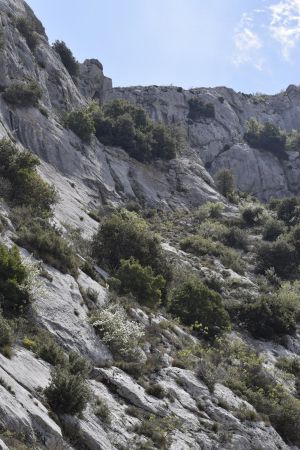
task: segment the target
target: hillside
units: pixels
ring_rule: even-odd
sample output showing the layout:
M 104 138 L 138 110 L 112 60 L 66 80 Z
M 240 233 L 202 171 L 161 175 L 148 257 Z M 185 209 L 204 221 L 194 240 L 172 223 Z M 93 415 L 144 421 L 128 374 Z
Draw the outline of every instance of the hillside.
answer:
M 90 58 L 80 65 L 63 42 L 50 45 L 43 26 L 23 0 L 0 0 L 0 417 L 0 448 L 16 450 L 233 449 L 300 449 L 300 339 L 298 334 L 300 317 L 300 226 L 300 88 L 292 85 L 279 95 L 248 95 L 223 87 L 186 90 L 172 86 L 113 88 L 99 61 Z

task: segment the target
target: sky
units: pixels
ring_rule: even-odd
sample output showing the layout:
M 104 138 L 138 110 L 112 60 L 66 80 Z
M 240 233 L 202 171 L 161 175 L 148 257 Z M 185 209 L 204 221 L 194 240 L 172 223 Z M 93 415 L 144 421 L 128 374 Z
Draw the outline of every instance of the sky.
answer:
M 300 0 L 26 0 L 44 24 L 50 43 L 57 39 L 65 41 L 80 62 L 88 58 L 97 58 L 102 62 L 105 74 L 112 78 L 114 86 L 153 85 L 175 85 L 183 88 L 225 86 L 247 93 L 277 93 L 291 84 L 300 84 Z

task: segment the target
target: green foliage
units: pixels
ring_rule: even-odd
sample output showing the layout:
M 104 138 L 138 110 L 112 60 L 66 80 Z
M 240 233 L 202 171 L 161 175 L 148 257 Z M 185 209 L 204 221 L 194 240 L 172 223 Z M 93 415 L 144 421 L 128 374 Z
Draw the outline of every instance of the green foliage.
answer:
M 261 223 L 262 219 L 263 208 L 260 206 L 249 206 L 245 208 L 244 208 L 242 212 L 242 218 L 244 222 L 247 226 L 252 227 Z
M 191 98 L 188 102 L 189 106 L 189 111 L 188 118 L 192 120 L 196 121 L 203 117 L 208 118 L 215 118 L 215 110 L 214 105 L 210 103 L 206 103 L 202 100 L 200 98 L 194 97 L 195 98 Z
M 255 337 L 260 338 L 260 337 L 268 339 L 287 334 L 294 334 L 296 330 L 296 312 L 292 305 L 288 304 L 276 295 L 271 295 L 264 297 L 260 297 L 253 302 L 245 303 L 243 305 L 240 312 L 240 319 L 244 325 L 251 333 Z
M 285 232 L 285 228 L 284 223 L 278 220 L 274 219 L 269 219 L 265 224 L 263 230 L 263 239 L 269 241 L 274 241 L 281 235 Z
M 219 258 L 224 266 L 230 268 L 238 273 L 243 273 L 244 271 L 245 265 L 238 252 L 225 246 L 222 243 L 214 241 L 209 238 L 205 238 L 199 235 L 194 235 L 184 238 L 180 243 L 182 250 L 190 252 L 198 256 L 212 255 Z
M 26 283 L 28 279 L 28 272 L 21 259 L 20 254 L 16 246 L 12 247 L 11 249 L 7 249 L 4 245 L 0 244 L 0 303 L 5 313 L 14 313 L 20 311 L 20 309 L 26 307 L 30 302 L 30 295 L 26 287 Z
M 184 324 L 192 326 L 194 330 L 208 338 L 212 339 L 230 329 L 230 322 L 228 314 L 224 307 L 222 299 L 219 294 L 211 290 L 198 280 L 191 278 L 186 281 L 172 292 L 170 303 L 170 309 L 171 313 L 180 318 Z
M 255 119 L 253 118 L 248 121 L 244 138 L 252 147 L 269 151 L 280 157 L 286 157 L 286 151 L 294 150 L 299 148 L 300 136 L 295 130 L 289 133 L 275 125 L 270 123 L 261 124 Z
M 282 200 L 277 200 L 276 206 L 277 214 L 278 219 L 283 221 L 288 225 L 290 225 L 296 223 L 300 216 L 300 198 L 298 197 L 289 197 L 291 198 L 280 199 Z
M 171 273 L 167 262 L 162 250 L 159 239 L 155 234 L 151 233 L 146 222 L 135 213 L 124 210 L 112 213 L 112 214 L 103 220 L 93 240 L 93 253 L 99 263 L 111 270 L 116 270 L 120 267 L 121 259 L 127 260 L 132 257 L 136 260 L 143 266 L 150 266 L 156 275 L 162 274 L 166 280 L 170 279 Z
M 152 383 L 148 385 L 146 389 L 147 394 L 151 395 L 157 398 L 161 399 L 165 398 L 167 394 L 166 391 L 160 384 L 156 383 Z
M 157 307 L 161 301 L 162 290 L 166 283 L 162 275 L 155 276 L 153 269 L 149 266 L 144 267 L 137 261 L 132 258 L 128 260 L 121 260 L 121 264 L 116 274 L 116 278 L 120 280 L 120 291 L 122 294 L 126 294 L 130 293 L 134 295 L 141 304 L 150 307 Z
M 215 176 L 216 184 L 218 190 L 223 196 L 227 197 L 231 194 L 232 194 L 235 188 L 235 183 L 233 175 L 230 169 L 222 169 L 222 170 L 218 171 Z
M 66 46 L 65 42 L 56 40 L 58 41 L 55 41 L 52 47 L 57 52 L 60 57 L 63 64 L 66 68 L 69 73 L 72 77 L 76 77 L 78 75 L 79 71 L 79 64 L 73 55 L 72 51 Z
M 138 106 L 133 105 L 124 100 L 115 100 L 101 108 L 98 104 L 93 103 L 87 108 L 72 112 L 67 115 L 66 124 L 68 126 L 84 140 L 89 140 L 92 134 L 96 134 L 96 137 L 105 145 L 118 146 L 122 148 L 132 157 L 142 162 L 147 162 L 159 158 L 167 160 L 175 158 L 182 145 L 182 139 L 179 134 L 178 130 L 173 127 L 169 127 L 162 123 L 154 123 L 146 113 L 144 109 Z
M 0 352 L 3 353 L 7 354 L 7 348 L 11 348 L 13 338 L 13 334 L 12 329 L 8 320 L 7 320 L 2 316 L 2 312 L 0 312 Z
M 11 202 L 15 206 L 20 205 L 32 208 L 31 215 L 37 215 L 41 216 L 49 214 L 53 205 L 56 201 L 57 197 L 55 189 L 44 182 L 35 169 L 39 163 L 38 158 L 28 151 L 24 152 L 20 151 L 17 146 L 7 139 L 2 139 L 0 142 L 0 176 L 9 183 L 6 189 L 2 190 L 2 194 L 7 201 Z
M 170 448 L 171 443 L 171 439 L 170 435 L 175 429 L 179 428 L 180 424 L 179 419 L 172 416 L 159 417 L 152 415 L 150 415 L 138 425 L 136 426 L 135 431 L 140 434 L 145 436 L 151 439 L 156 448 L 163 450 Z M 147 448 L 152 448 L 151 446 Z
M 82 376 L 77 374 L 75 375 L 71 374 L 67 369 L 59 367 L 53 371 L 50 385 L 45 390 L 45 394 L 48 402 L 53 411 L 58 414 L 69 414 L 73 415 L 83 411 L 90 397 L 90 392 L 86 382 Z
M 26 18 L 22 17 L 18 17 L 16 21 L 16 26 L 19 31 L 23 36 L 25 39 L 27 44 L 31 51 L 34 51 L 38 43 L 38 36 L 35 30 L 34 25 L 31 21 Z
M 18 236 L 17 240 L 18 244 L 23 246 L 28 250 L 32 252 L 36 257 L 40 257 L 45 262 L 54 267 L 58 270 L 64 273 L 69 273 L 76 277 L 77 274 L 79 263 L 78 259 L 72 247 L 68 241 L 62 237 L 60 233 L 46 222 L 40 223 L 36 221 L 29 224 L 25 224 L 18 229 Z
M 294 375 L 298 377 L 300 376 L 300 358 L 298 357 L 279 357 L 276 362 L 276 367 L 283 371 Z
M 42 91 L 38 84 L 34 81 L 29 82 L 15 82 L 11 84 L 4 90 L 3 97 L 6 102 L 17 107 L 37 107 L 38 103 L 42 96 Z
M 107 424 L 111 424 L 111 415 L 110 410 L 106 402 L 102 399 L 98 397 L 96 400 L 96 403 L 94 411 L 95 415 L 98 417 Z
M 45 361 L 54 366 L 63 366 L 65 363 L 65 357 L 64 352 L 61 346 L 57 344 L 55 340 L 51 336 L 46 334 L 47 333 L 43 333 L 39 335 L 36 344 L 36 351 L 37 355 Z
M 295 271 L 297 267 L 299 262 L 297 253 L 295 247 L 290 243 L 281 239 L 274 242 L 266 243 L 268 242 L 263 243 L 258 247 L 257 252 L 257 270 L 262 273 L 264 273 L 269 269 L 274 268 L 276 274 L 282 277 L 286 277 L 290 275 Z
M 76 134 L 84 141 L 88 143 L 90 142 L 91 138 L 95 131 L 94 123 L 90 114 L 88 114 L 86 110 L 78 110 L 68 113 L 65 117 L 65 126 L 72 130 Z

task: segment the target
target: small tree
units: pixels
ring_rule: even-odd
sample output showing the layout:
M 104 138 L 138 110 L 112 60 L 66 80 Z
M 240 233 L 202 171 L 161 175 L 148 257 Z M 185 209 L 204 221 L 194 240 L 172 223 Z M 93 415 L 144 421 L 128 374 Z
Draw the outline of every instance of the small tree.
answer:
M 204 101 L 197 97 L 192 97 L 188 102 L 189 107 L 189 111 L 188 118 L 192 120 L 197 120 L 201 118 L 202 117 L 210 118 L 214 118 L 215 116 L 215 109 L 213 104 L 209 103 L 205 103 Z
M 4 90 L 3 97 L 5 101 L 15 106 L 20 107 L 28 107 L 32 106 L 37 107 L 39 100 L 42 96 L 42 91 L 36 82 L 33 81 L 29 83 L 23 83 L 19 82 L 13 83 L 8 87 Z
M 170 311 L 176 316 L 180 318 L 184 324 L 191 326 L 202 335 L 212 339 L 230 329 L 230 320 L 227 311 L 225 310 L 221 296 L 217 293 L 211 290 L 201 282 L 196 279 L 190 278 L 172 292 L 170 303 Z
M 60 57 L 62 62 L 71 76 L 74 77 L 78 76 L 79 70 L 79 64 L 73 55 L 72 51 L 68 48 L 65 42 L 56 40 L 58 41 L 55 41 L 52 47 L 57 52 Z
M 82 376 L 77 374 L 75 375 L 71 374 L 66 368 L 57 368 L 52 374 L 52 379 L 50 385 L 45 390 L 45 394 L 50 407 L 58 414 L 69 414 L 73 415 L 82 412 L 85 408 L 90 396 L 90 392 L 86 382 Z
M 79 137 L 84 141 L 88 143 L 90 142 L 92 134 L 95 134 L 95 129 L 93 119 L 89 113 L 85 110 L 77 110 L 71 112 L 66 115 L 65 120 L 65 125 L 73 131 Z
M 257 265 L 258 271 L 263 273 L 270 268 L 274 268 L 277 275 L 284 277 L 291 275 L 296 269 L 298 264 L 298 258 L 296 250 L 294 246 L 290 243 L 283 240 L 278 240 L 271 243 L 264 243 L 260 245 L 257 251 Z
M 219 171 L 218 171 L 215 177 L 217 187 L 219 191 L 222 195 L 226 197 L 234 191 L 235 185 L 234 178 L 232 173 L 231 170 L 227 169 L 223 169 Z
M 38 36 L 31 21 L 24 17 L 19 17 L 16 21 L 16 26 L 19 31 L 23 36 L 25 39 L 27 44 L 31 51 L 34 51 L 38 43 Z
M 121 265 L 116 275 L 116 277 L 120 280 L 121 284 L 120 288 L 121 292 L 125 294 L 132 293 L 137 298 L 140 303 L 150 307 L 154 307 L 158 306 L 161 300 L 161 291 L 165 285 L 165 279 L 160 275 L 155 276 L 151 266 L 143 267 L 132 258 L 128 260 L 121 260 Z
M 11 313 L 18 312 L 22 307 L 26 307 L 30 301 L 30 295 L 25 286 L 28 278 L 28 273 L 26 268 L 22 263 L 19 251 L 16 246 L 12 247 L 11 249 L 7 249 L 5 245 L 0 245 L 0 302 L 4 312 Z

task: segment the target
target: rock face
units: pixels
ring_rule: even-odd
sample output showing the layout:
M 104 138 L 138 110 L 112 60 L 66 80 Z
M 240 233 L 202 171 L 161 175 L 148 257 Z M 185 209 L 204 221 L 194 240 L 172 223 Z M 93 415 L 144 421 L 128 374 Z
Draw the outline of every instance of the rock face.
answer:
M 253 149 L 243 142 L 245 123 L 253 115 L 260 121 L 271 121 L 288 130 L 300 129 L 300 89 L 294 86 L 275 96 L 259 98 L 238 93 L 226 88 L 184 90 L 173 87 L 156 87 L 112 88 L 112 81 L 104 75 L 101 63 L 93 59 L 84 61 L 75 80 L 68 73 L 59 57 L 51 47 L 41 24 L 23 0 L 0 0 L 0 23 L 6 46 L 0 54 L 0 88 L 1 92 L 13 82 L 35 79 L 44 91 L 38 108 L 16 108 L 8 105 L 0 94 L 0 138 L 7 137 L 36 154 L 41 160 L 40 173 L 49 182 L 54 184 L 60 196 L 55 213 L 55 221 L 63 227 L 67 224 L 80 229 L 84 237 L 91 237 L 98 225 L 88 213 L 101 205 L 117 205 L 133 201 L 147 207 L 171 210 L 197 207 L 208 201 L 225 201 L 216 190 L 212 175 L 221 168 L 228 167 L 234 172 L 238 187 L 265 200 L 273 196 L 288 196 L 300 193 L 300 160 L 298 152 L 290 153 L 288 160 L 280 160 L 270 153 Z M 138 433 L 149 414 L 163 423 L 165 419 L 175 419 L 180 424 L 173 429 L 169 449 L 174 450 L 221 450 L 290 449 L 273 427 L 261 421 L 241 420 L 236 413 L 242 407 L 256 415 L 254 408 L 223 385 L 217 384 L 213 393 L 191 370 L 172 366 L 171 352 L 200 342 L 176 325 L 167 330 L 162 327 L 157 336 L 164 351 L 164 358 L 149 376 L 152 383 L 164 389 L 167 395 L 158 399 L 135 377 L 116 366 L 109 350 L 96 333 L 89 320 L 90 305 L 84 295 L 90 288 L 97 297 L 97 305 L 100 309 L 107 300 L 108 290 L 81 272 L 76 279 L 47 266 L 43 266 L 48 275 L 42 281 L 45 292 L 37 297 L 32 308 L 35 324 L 48 331 L 66 351 L 75 350 L 88 357 L 93 367 L 88 384 L 95 398 L 105 400 L 106 408 L 98 410 L 93 400 L 80 417 L 62 416 L 57 424 L 48 410 L 41 392 L 50 382 L 51 366 L 38 358 L 18 342 L 10 361 L 0 353 L 0 449 L 105 450 L 152 448 L 143 433 Z M 188 143 L 177 159 L 168 162 L 156 161 L 151 164 L 143 164 L 131 158 L 120 148 L 105 147 L 95 137 L 88 146 L 62 125 L 62 112 L 82 107 L 92 101 L 106 102 L 120 97 L 145 107 L 154 120 L 181 125 Z M 188 101 L 195 96 L 215 105 L 216 119 L 203 119 L 196 122 L 188 119 Z M 14 24 L 17 17 L 23 17 L 33 22 L 38 33 L 38 44 L 33 52 Z M 136 309 L 131 312 L 134 319 L 146 326 L 157 326 L 166 320 Z M 254 287 L 251 280 L 225 270 L 228 283 Z M 11 247 L 14 228 L 8 219 L 8 232 L 0 234 L 0 240 Z M 141 353 L 156 357 L 156 340 L 154 344 L 146 343 Z M 164 249 L 175 257 L 186 258 L 186 254 L 165 243 Z M 8 208 L 0 200 L 1 215 L 8 218 Z M 299 345 L 294 344 L 295 353 L 299 352 Z M 220 432 L 213 431 L 220 426 Z

